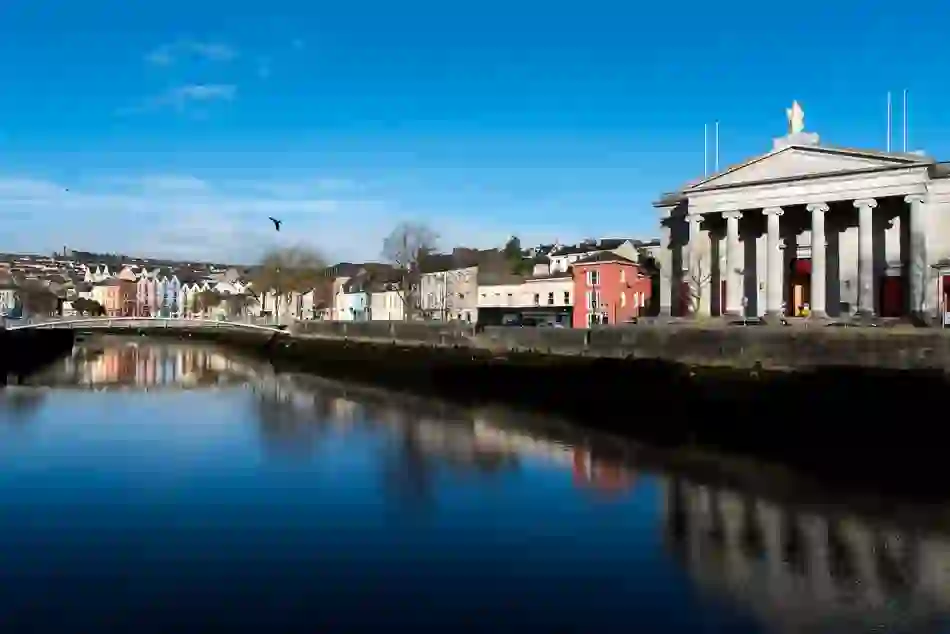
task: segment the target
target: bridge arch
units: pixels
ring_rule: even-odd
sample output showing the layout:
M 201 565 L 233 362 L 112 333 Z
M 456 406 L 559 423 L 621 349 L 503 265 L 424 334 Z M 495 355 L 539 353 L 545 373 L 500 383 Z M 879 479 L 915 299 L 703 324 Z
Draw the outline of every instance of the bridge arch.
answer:
M 88 317 L 82 318 L 54 319 L 23 324 L 8 325 L 7 330 L 69 328 L 67 329 L 90 328 L 142 330 L 171 328 L 184 330 L 193 329 L 226 329 L 265 332 L 273 334 L 290 334 L 284 328 L 239 322 L 202 319 L 190 319 L 151 317 Z

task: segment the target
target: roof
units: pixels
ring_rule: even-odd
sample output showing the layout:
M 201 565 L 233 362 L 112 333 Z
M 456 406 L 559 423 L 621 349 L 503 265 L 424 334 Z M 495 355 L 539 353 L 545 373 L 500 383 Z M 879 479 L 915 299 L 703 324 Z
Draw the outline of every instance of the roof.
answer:
M 528 282 L 535 281 L 554 280 L 568 278 L 572 277 L 570 270 L 562 271 L 551 274 L 537 275 L 529 275 L 524 279 Z M 609 253 L 607 255 L 613 255 L 612 260 L 616 260 L 620 257 Z M 584 260 L 596 257 L 596 255 L 586 257 Z M 575 263 L 575 264 L 583 261 L 582 259 Z
M 602 251 L 575 261 L 574 266 L 588 264 L 592 264 L 612 262 L 617 262 L 627 264 L 636 265 L 637 263 L 632 260 L 608 251 Z
M 576 245 L 568 245 L 560 246 L 551 251 L 550 255 L 554 257 L 566 255 L 589 253 L 600 249 L 596 243 L 584 243 Z
M 327 275 L 330 277 L 352 277 L 358 274 L 365 265 L 348 262 L 341 262 L 328 267 L 327 268 Z
M 797 151 L 809 153 L 813 155 L 833 155 L 869 159 L 875 159 L 880 162 L 878 166 L 857 167 L 853 170 L 843 169 L 840 173 L 895 169 L 918 166 L 923 167 L 929 166 L 932 174 L 936 172 L 935 168 L 938 164 L 932 157 L 919 153 L 890 152 L 826 145 L 789 144 L 729 166 L 712 174 L 689 181 L 676 191 L 664 193 L 654 206 L 659 207 L 673 206 L 685 199 L 685 192 L 698 189 L 703 186 L 718 187 L 712 182 L 722 177 L 784 153 Z M 831 171 L 817 171 L 813 173 L 796 174 L 765 179 L 770 182 L 780 182 L 784 180 L 798 180 L 828 176 L 837 172 Z M 727 187 L 747 186 L 759 181 L 751 180 L 747 182 L 735 183 L 724 183 L 718 186 Z

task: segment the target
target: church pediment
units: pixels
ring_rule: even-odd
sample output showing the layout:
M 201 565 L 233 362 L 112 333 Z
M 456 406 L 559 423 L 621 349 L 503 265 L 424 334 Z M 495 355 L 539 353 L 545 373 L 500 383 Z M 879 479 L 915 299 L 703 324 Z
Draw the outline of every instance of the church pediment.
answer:
M 769 153 L 728 169 L 687 187 L 685 191 L 696 191 L 724 186 L 748 184 L 799 177 L 803 178 L 837 174 L 879 168 L 921 165 L 926 165 L 932 162 L 928 157 L 885 153 L 835 149 L 818 146 L 812 147 L 789 146 Z

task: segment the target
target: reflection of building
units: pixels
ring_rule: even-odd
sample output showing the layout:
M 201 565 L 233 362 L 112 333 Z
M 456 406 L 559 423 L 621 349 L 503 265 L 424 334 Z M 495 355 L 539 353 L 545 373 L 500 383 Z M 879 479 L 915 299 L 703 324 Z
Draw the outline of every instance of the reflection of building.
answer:
M 213 350 L 189 346 L 176 346 L 141 344 L 109 345 L 94 357 L 80 359 L 74 362 L 78 383 L 88 385 L 124 385 L 145 388 L 161 386 L 183 386 L 216 383 L 221 375 L 227 374 L 235 369 L 235 364 L 225 356 Z
M 607 460 L 588 449 L 564 444 L 493 426 L 484 420 L 475 419 L 475 433 L 479 443 L 483 446 L 513 451 L 525 456 L 536 456 L 571 468 L 575 485 L 604 492 L 620 492 L 632 489 L 636 482 L 636 473 L 618 462 Z
M 573 453 L 573 476 L 575 485 L 582 487 L 595 489 L 602 492 L 617 493 L 627 491 L 633 488 L 636 482 L 636 474 L 619 463 L 598 458 L 595 454 L 590 451 L 582 449 L 575 449 Z
M 773 627 L 785 631 L 861 631 L 892 631 L 889 626 L 918 624 L 911 629 L 920 632 L 920 625 L 938 615 L 950 617 L 950 541 L 942 536 L 927 536 L 872 524 L 853 517 L 828 517 L 817 513 L 781 507 L 766 501 L 673 479 L 666 482 L 664 498 L 668 537 L 694 579 L 703 586 L 728 596 L 752 609 Z

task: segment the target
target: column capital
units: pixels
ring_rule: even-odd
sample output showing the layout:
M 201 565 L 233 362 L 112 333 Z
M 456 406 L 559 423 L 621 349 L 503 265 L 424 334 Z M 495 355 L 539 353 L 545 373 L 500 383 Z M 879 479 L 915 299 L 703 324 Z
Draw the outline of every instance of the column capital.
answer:
M 859 208 L 866 207 L 872 209 L 877 208 L 878 204 L 877 200 L 872 198 L 867 198 L 865 199 L 858 199 L 853 202 L 854 207 Z
M 919 204 L 924 203 L 926 198 L 924 194 L 912 194 L 905 196 L 904 201 L 908 204 L 913 204 L 917 203 Z
M 767 207 L 762 210 L 762 213 L 767 216 L 772 216 L 770 215 L 779 216 L 783 216 L 784 212 L 783 208 L 779 207 Z
M 685 217 L 688 222 L 695 223 L 699 223 L 703 221 L 704 217 L 703 213 L 691 213 L 685 216 Z
M 738 210 L 730 210 L 721 212 L 722 218 L 729 220 L 740 220 L 743 216 L 742 212 Z
M 821 214 L 825 213 L 829 211 L 829 205 L 826 203 L 820 202 L 822 203 L 811 203 L 806 206 L 807 211 L 813 214 L 817 213 Z

